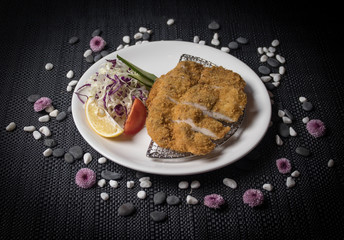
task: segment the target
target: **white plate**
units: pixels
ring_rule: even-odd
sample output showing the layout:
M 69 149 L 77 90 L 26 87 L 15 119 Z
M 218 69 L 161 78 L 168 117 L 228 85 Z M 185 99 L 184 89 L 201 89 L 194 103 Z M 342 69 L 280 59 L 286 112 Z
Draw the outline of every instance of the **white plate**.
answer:
M 176 41 L 157 41 L 133 46 L 114 52 L 103 58 L 91 66 L 83 75 L 75 88 L 76 90 L 85 83 L 99 68 L 107 59 L 115 59 L 117 54 L 143 69 L 158 76 L 166 73 L 175 67 L 179 59 L 182 54 L 188 54 L 203 58 L 215 64 L 232 70 L 240 74 L 247 84 L 245 91 L 248 96 L 248 103 L 246 109 L 246 115 L 241 127 L 225 144 L 211 153 L 203 157 L 198 157 L 185 160 L 181 159 L 175 160 L 155 160 L 146 157 L 147 148 L 151 140 L 145 128 L 136 135 L 130 138 L 123 136 L 117 138 L 111 139 L 104 138 L 98 135 L 91 129 L 86 120 L 84 107 L 75 94 L 73 94 L 72 103 L 72 111 L 74 120 L 77 128 L 83 137 L 94 149 L 107 158 L 119 164 L 129 168 L 144 172 L 163 175 L 183 175 L 196 174 L 206 172 L 220 168 L 232 163 L 241 158 L 248 153 L 257 145 L 264 135 L 267 130 L 271 116 L 271 103 L 266 88 L 255 72 L 244 63 L 231 55 L 211 47 L 188 42 Z

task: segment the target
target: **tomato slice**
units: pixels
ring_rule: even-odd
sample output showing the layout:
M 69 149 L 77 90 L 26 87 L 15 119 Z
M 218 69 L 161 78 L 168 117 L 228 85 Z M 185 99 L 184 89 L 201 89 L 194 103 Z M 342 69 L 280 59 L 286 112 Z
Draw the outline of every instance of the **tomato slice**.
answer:
M 124 126 L 124 133 L 128 135 L 133 135 L 137 133 L 144 127 L 146 118 L 147 116 L 147 111 L 145 105 L 139 99 L 135 98 L 134 102 L 128 116 Z

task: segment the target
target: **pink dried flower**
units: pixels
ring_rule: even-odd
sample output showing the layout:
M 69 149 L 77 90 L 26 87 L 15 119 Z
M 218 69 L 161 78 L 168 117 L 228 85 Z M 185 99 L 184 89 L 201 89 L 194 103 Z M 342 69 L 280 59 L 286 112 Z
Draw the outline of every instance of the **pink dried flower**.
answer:
M 91 188 L 96 182 L 96 175 L 94 171 L 88 168 L 81 168 L 77 173 L 75 177 L 75 182 L 79 187 L 84 188 Z
M 204 197 L 204 205 L 210 208 L 214 208 L 217 209 L 221 207 L 225 202 L 225 201 L 221 195 L 216 194 L 212 194 Z
M 243 198 L 244 203 L 250 205 L 248 206 L 253 207 L 258 206 L 262 204 L 264 200 L 264 196 L 262 192 L 260 190 L 254 189 L 249 189 L 244 193 Z
M 101 51 L 104 48 L 106 44 L 105 40 L 101 37 L 100 36 L 97 36 L 93 37 L 90 41 L 90 49 L 91 47 L 92 51 L 97 52 Z
M 291 165 L 289 160 L 285 158 L 281 158 L 276 160 L 276 164 L 279 172 L 283 174 L 289 173 L 291 170 Z
M 38 99 L 34 104 L 34 110 L 37 112 L 39 112 L 43 110 L 49 106 L 51 105 L 52 101 L 50 98 L 46 97 L 42 97 Z
M 324 135 L 326 129 L 324 123 L 320 120 L 316 119 L 312 119 L 314 120 L 311 120 L 307 123 L 306 127 L 309 133 L 313 136 L 317 138 L 318 137 L 320 137 Z

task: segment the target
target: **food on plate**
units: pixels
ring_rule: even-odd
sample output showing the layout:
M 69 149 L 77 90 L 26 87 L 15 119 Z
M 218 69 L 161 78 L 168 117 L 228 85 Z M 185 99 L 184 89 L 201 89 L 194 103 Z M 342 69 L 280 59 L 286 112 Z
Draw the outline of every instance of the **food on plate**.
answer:
M 145 106 L 142 102 L 142 101 L 136 98 L 128 115 L 126 122 L 124 126 L 124 133 L 128 135 L 133 135 L 137 133 L 144 127 L 147 114 L 147 111 Z
M 155 81 L 149 94 L 146 104 L 148 108 L 148 116 L 146 120 L 146 125 L 148 133 L 154 142 L 155 142 L 161 147 L 171 149 L 180 152 L 189 152 L 196 155 L 204 155 L 212 151 L 216 145 L 213 141 L 224 137 L 231 128 L 224 125 L 220 122 L 235 123 L 243 113 L 247 102 L 247 98 L 244 89 L 246 84 L 239 74 L 221 67 L 205 67 L 201 64 L 190 61 L 183 61 L 178 63 L 176 67 Z

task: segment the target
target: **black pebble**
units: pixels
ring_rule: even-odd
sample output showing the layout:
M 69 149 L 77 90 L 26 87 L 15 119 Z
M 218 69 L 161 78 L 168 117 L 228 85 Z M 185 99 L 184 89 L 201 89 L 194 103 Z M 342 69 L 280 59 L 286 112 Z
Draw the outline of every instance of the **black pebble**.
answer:
M 56 120 L 59 121 L 61 121 L 65 119 L 67 115 L 65 111 L 60 112 L 56 117 Z
M 135 176 L 140 179 L 140 178 L 149 176 L 149 174 L 147 173 L 141 172 L 137 171 L 139 172 L 136 172 Z
M 56 148 L 58 149 L 54 149 L 53 152 L 53 156 L 56 157 L 60 157 L 64 156 L 65 152 L 64 149 L 60 148 Z
M 283 137 L 288 137 L 289 135 L 289 126 L 284 123 L 280 123 L 278 126 L 278 130 L 279 134 Z
M 142 39 L 145 40 L 149 40 L 150 36 L 150 34 L 146 32 L 144 34 L 143 32 Z
M 67 153 L 64 154 L 64 160 L 68 163 L 73 163 L 74 162 L 74 158 L 73 155 L 67 152 Z
M 155 205 L 158 205 L 164 203 L 166 201 L 166 197 L 167 197 L 166 193 L 162 192 L 156 192 L 158 193 L 154 194 L 153 201 Z
M 121 216 L 128 216 L 132 215 L 135 211 L 136 210 L 135 206 L 131 203 L 126 203 L 122 205 L 118 208 L 118 215 Z
M 41 97 L 39 94 L 32 94 L 34 95 L 30 95 L 27 99 L 29 102 L 34 103 Z
M 93 55 L 89 55 L 85 58 L 86 62 L 91 63 L 95 62 L 94 61 L 94 59 Z
M 172 195 L 170 197 L 169 195 L 166 199 L 167 204 L 170 205 L 177 205 L 181 203 L 179 202 L 181 202 L 179 197 Z
M 92 37 L 99 36 L 100 36 L 101 32 L 101 30 L 99 29 L 95 29 L 92 33 L 91 37 L 92 35 Z
M 267 62 L 271 67 L 278 67 L 280 64 L 280 62 L 273 58 L 269 58 L 268 57 Z
M 271 82 L 268 82 L 264 83 L 264 84 L 268 90 L 272 90 L 276 88 L 275 87 Z
M 57 142 L 53 139 L 44 139 L 44 145 L 51 148 L 52 147 L 56 146 L 57 144 Z
M 303 102 L 302 107 L 305 111 L 311 111 L 313 108 L 313 106 L 311 102 L 305 101 L 307 102 Z
M 303 147 L 297 147 L 295 151 L 297 154 L 301 155 L 306 157 L 310 155 L 310 151 L 307 149 Z
M 165 212 L 158 211 L 154 211 L 150 213 L 150 216 L 154 222 L 160 222 L 166 219 L 167 215 Z
M 220 26 L 217 22 L 213 21 L 208 25 L 209 30 L 210 29 L 213 30 L 217 30 L 221 27 Z
M 76 146 L 72 146 L 68 151 L 73 157 L 73 158 L 77 159 L 81 159 L 83 156 L 83 151 L 81 147 L 77 145 Z
M 239 43 L 242 44 L 247 44 L 248 43 L 248 39 L 247 39 L 243 37 L 239 37 L 235 40 Z
M 271 71 L 268 67 L 264 66 L 259 66 L 258 69 L 259 72 L 265 75 L 269 75 Z
M 76 36 L 72 37 L 71 37 L 68 42 L 68 43 L 72 45 L 73 44 L 77 43 L 79 41 L 78 37 L 74 37 Z
M 101 177 L 107 180 L 118 180 L 122 179 L 122 175 L 118 173 L 107 170 L 103 170 L 101 173 Z
M 234 49 L 233 50 L 238 48 L 239 46 L 239 44 L 237 42 L 233 41 L 229 43 L 228 46 L 230 49 Z

